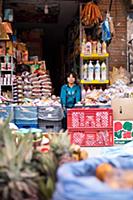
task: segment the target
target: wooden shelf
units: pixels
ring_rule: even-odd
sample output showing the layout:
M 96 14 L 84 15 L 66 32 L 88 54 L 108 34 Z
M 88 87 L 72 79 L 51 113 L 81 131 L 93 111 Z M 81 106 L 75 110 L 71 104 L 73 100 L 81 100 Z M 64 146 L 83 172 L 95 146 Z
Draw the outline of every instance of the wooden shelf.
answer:
M 1 70 L 1 72 L 14 72 L 14 70 Z
M 12 84 L 7 85 L 1 84 L 2 88 L 4 86 L 12 86 Z
M 101 59 L 105 59 L 109 57 L 109 54 L 108 53 L 100 55 L 97 54 L 85 55 L 81 53 L 80 56 L 82 59 L 86 60 L 91 59 L 95 60 L 99 59 L 103 60 Z
M 101 81 L 103 80 L 99 81 L 97 80 L 89 81 L 85 80 L 81 80 L 80 83 L 83 84 L 109 84 L 109 80 Z

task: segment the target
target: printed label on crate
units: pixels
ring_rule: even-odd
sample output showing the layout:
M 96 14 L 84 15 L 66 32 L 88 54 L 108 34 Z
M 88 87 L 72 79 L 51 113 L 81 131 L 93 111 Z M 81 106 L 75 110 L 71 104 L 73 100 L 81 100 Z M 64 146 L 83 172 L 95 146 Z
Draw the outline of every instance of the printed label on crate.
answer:
M 133 140 L 133 121 L 129 121 L 130 120 L 126 121 L 114 121 L 113 126 L 114 136 L 114 140 L 115 144 L 124 144 Z

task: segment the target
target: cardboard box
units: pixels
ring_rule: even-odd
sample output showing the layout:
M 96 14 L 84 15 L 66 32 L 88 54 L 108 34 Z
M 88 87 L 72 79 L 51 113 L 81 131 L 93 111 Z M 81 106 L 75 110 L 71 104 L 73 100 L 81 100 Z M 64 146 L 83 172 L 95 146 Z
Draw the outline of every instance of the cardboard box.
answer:
M 127 144 L 125 143 L 129 142 L 133 140 L 133 121 L 125 120 L 121 120 L 123 121 L 116 120 L 118 121 L 114 121 L 113 124 L 114 139 L 114 143 L 117 144 Z
M 112 102 L 113 116 L 114 120 L 133 120 L 133 98 L 116 98 L 112 100 Z

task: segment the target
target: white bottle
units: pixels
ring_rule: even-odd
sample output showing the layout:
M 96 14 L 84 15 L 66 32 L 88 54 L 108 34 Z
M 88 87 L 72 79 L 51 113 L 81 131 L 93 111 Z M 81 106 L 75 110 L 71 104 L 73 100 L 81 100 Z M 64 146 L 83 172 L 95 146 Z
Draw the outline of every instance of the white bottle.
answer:
M 100 67 L 101 69 L 100 64 L 98 59 L 95 66 L 95 80 L 101 81 L 100 80 Z
M 81 52 L 84 56 L 86 53 L 86 43 L 85 39 L 83 39 Z
M 87 80 L 88 74 L 88 67 L 86 62 L 83 66 L 83 79 L 86 80 Z
M 102 46 L 100 42 L 101 41 L 98 41 L 97 46 L 97 54 L 100 55 L 101 55 L 102 51 Z
M 103 42 L 102 45 L 102 54 L 106 54 L 107 52 L 107 47 L 106 42 Z
M 101 67 L 101 80 L 103 81 L 107 80 L 107 67 L 105 63 L 106 62 L 102 62 Z
M 87 42 L 86 45 L 86 51 L 88 55 L 91 55 L 92 53 L 92 46 L 91 42 Z
M 94 77 L 94 67 L 92 63 L 92 61 L 90 61 L 88 67 L 88 80 L 90 81 L 94 80 L 93 75 Z

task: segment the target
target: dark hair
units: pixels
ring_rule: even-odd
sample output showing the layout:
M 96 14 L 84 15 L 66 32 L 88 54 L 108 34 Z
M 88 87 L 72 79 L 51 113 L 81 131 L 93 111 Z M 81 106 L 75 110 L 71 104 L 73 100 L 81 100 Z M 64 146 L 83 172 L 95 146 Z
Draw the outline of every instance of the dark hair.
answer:
M 67 84 L 67 79 L 72 73 L 72 75 L 75 79 L 75 83 L 77 84 L 77 74 L 74 72 L 68 72 L 66 76 L 66 82 Z

